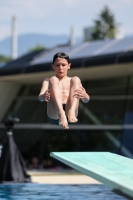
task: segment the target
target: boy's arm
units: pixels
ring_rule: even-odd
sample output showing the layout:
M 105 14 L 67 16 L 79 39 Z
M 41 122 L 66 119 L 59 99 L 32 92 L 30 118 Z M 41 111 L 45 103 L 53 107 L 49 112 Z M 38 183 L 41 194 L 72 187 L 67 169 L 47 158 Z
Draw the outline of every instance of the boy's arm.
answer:
M 75 92 L 74 96 L 77 98 L 81 99 L 84 103 L 88 103 L 89 99 L 90 101 L 90 97 L 86 92 L 86 91 L 82 86 L 82 84 L 79 90 L 78 88 Z
M 81 87 L 82 93 L 84 97 L 82 98 L 81 99 L 83 103 L 88 103 L 88 102 L 90 99 L 90 97 L 87 93 L 85 89 L 82 85 L 82 84 L 81 82 Z
M 82 102 L 87 103 L 88 103 L 89 99 L 90 101 L 90 96 L 86 93 L 84 98 L 82 98 Z
M 83 88 L 85 87 L 81 87 L 82 91 L 82 94 L 83 98 L 81 98 L 82 102 L 87 103 L 88 103 L 89 99 L 90 101 L 90 96 L 87 94 L 85 89 Z
M 49 78 L 45 78 L 42 84 L 42 87 L 39 95 L 38 96 L 38 100 L 42 102 L 44 101 L 44 95 L 47 90 L 48 90 L 49 84 Z

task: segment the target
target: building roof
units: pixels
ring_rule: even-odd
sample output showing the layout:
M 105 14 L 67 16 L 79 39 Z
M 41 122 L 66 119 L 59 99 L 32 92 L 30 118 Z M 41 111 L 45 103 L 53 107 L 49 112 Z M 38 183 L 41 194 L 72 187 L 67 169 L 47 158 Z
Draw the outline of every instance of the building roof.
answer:
M 40 54 L 43 50 L 38 50 L 36 51 L 30 52 L 16 59 L 9 62 L 3 67 L 2 66 L 1 72 L 5 72 L 5 76 L 7 72 L 7 75 L 9 71 L 12 71 L 12 73 L 15 69 L 16 71 L 20 69 L 20 68 L 22 69 L 26 68 L 29 64 L 35 57 L 36 56 Z
M 51 64 L 53 56 L 58 52 L 63 52 L 67 53 L 70 57 L 70 58 L 73 68 L 96 66 L 101 65 L 118 63 L 133 62 L 133 37 L 132 37 L 121 39 L 100 40 L 98 41 L 85 42 L 79 45 L 72 46 L 66 45 L 57 46 L 46 51 L 34 52 L 27 54 L 26 55 L 15 60 L 9 63 L 4 67 L 0 69 L 0 75 L 7 75 L 25 73 L 32 73 L 51 70 Z
M 33 65 L 35 64 L 50 63 L 54 54 L 58 52 L 64 52 L 68 54 L 70 56 L 71 60 L 78 59 L 86 58 L 90 57 L 107 55 L 117 53 L 126 52 L 132 50 L 133 50 L 133 38 L 131 37 L 132 38 L 117 39 L 103 40 L 87 42 L 83 43 L 79 45 L 73 46 L 61 46 L 51 49 L 51 51 L 47 52 L 45 52 L 41 55 L 37 56 L 31 63 Z

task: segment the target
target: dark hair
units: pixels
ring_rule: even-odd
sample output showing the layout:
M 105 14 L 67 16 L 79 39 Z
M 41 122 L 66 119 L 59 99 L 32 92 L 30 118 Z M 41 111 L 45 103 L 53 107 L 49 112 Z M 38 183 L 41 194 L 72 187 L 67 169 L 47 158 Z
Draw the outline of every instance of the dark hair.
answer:
M 66 59 L 69 64 L 70 62 L 70 60 L 68 55 L 63 52 L 59 52 L 55 54 L 53 58 L 53 65 L 55 61 L 58 57 L 61 58 Z

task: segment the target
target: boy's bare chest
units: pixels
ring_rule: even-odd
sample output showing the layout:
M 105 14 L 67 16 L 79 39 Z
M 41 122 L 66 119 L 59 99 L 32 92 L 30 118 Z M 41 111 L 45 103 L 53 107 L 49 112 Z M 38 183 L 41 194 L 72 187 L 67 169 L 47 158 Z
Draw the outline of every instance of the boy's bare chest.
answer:
M 65 81 L 60 81 L 60 87 L 62 92 L 64 93 L 65 92 L 69 92 L 70 88 L 70 80 L 72 79 L 69 79 Z

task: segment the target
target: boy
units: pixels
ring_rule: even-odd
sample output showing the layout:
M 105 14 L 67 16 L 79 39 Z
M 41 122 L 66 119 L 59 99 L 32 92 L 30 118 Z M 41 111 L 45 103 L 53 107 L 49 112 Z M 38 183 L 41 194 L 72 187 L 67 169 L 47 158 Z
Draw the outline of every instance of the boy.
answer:
M 54 55 L 53 60 L 52 67 L 55 72 L 56 76 L 54 76 L 50 78 L 46 78 L 44 79 L 40 93 L 38 97 L 39 101 L 46 101 L 47 103 L 47 114 L 51 122 L 55 124 L 59 125 L 67 129 L 69 128 L 68 123 L 75 123 L 79 120 L 77 120 L 78 111 L 79 99 L 82 99 L 83 102 L 86 103 L 88 102 L 90 98 L 83 87 L 79 78 L 75 76 L 71 78 L 67 76 L 67 73 L 70 68 L 71 64 L 68 55 L 62 52 L 58 52 L 58 53 Z

